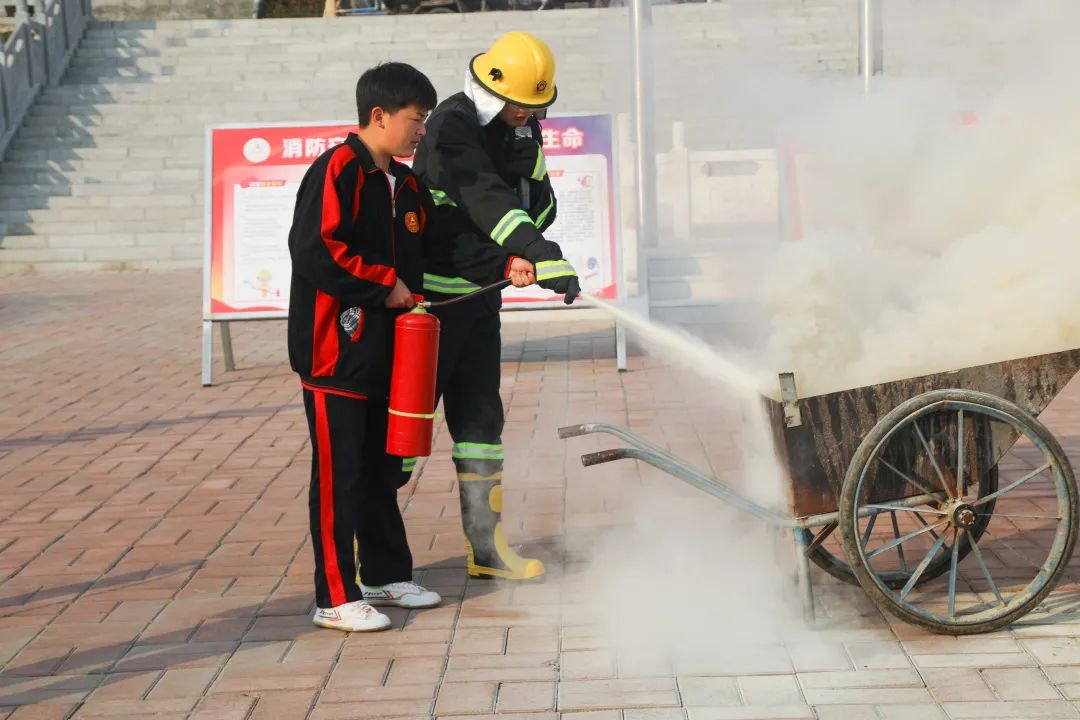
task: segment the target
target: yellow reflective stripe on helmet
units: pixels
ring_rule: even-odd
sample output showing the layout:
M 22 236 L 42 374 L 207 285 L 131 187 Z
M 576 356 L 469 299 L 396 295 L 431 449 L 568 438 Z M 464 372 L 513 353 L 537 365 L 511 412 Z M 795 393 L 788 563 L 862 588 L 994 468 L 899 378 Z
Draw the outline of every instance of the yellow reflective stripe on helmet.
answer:
M 443 191 L 434 189 L 430 189 L 430 193 L 435 206 L 442 206 L 446 205 L 455 207 L 458 205 Z
M 538 144 L 538 149 L 537 160 L 531 178 L 532 180 L 539 181 L 547 174 L 545 158 L 542 150 Z
M 461 459 L 503 460 L 503 446 L 499 444 L 467 443 L 454 443 L 452 450 L 452 458 Z
M 549 193 L 548 203 L 546 208 L 539 214 L 533 224 L 538 228 L 542 226 L 549 213 L 554 207 L 554 196 Z
M 531 223 L 532 221 L 529 215 L 523 209 L 514 209 L 507 212 L 494 228 L 491 232 L 490 236 L 498 245 L 502 246 L 516 228 L 523 223 Z
M 565 260 L 557 260 L 555 261 L 541 261 L 535 264 L 536 274 L 537 281 L 545 280 L 567 276 L 576 276 L 576 272 L 571 264 Z
M 459 277 L 447 277 L 424 273 L 423 278 L 423 290 L 445 294 L 466 294 L 480 289 L 480 286 Z

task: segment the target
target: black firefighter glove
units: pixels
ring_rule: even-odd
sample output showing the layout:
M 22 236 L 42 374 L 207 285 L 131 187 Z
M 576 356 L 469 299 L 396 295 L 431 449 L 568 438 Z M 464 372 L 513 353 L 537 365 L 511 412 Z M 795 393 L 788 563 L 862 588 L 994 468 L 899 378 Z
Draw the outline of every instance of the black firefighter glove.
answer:
M 535 263 L 535 268 L 537 284 L 542 287 L 564 295 L 564 303 L 568 305 L 572 304 L 581 291 L 577 274 L 572 265 L 565 259 L 542 261 Z
M 507 159 L 507 169 L 518 177 L 525 178 L 540 182 L 547 173 L 545 160 L 540 144 L 531 137 L 515 137 L 510 141 Z

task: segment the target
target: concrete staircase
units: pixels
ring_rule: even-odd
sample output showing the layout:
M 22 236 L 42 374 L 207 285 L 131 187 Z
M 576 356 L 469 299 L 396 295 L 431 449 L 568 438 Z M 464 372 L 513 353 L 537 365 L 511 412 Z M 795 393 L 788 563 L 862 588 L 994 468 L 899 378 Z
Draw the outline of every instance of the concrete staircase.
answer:
M 503 31 L 524 26 L 549 41 L 559 60 L 560 112 L 628 110 L 629 86 L 626 10 L 616 9 L 294 20 L 183 21 L 95 23 L 82 43 L 62 84 L 43 93 L 0 166 L 0 272 L 198 266 L 202 254 L 205 126 L 227 122 L 349 120 L 354 116 L 353 86 L 360 70 L 390 58 L 414 63 L 430 75 L 442 97 L 460 89 L 466 60 Z M 658 124 L 676 120 L 689 89 L 698 79 L 679 68 L 699 66 L 733 41 L 730 8 L 722 4 L 658 7 Z M 801 0 L 776 0 L 770 26 L 806 66 L 832 70 L 852 61 L 851 14 L 844 0 L 817 0 L 811 9 Z M 688 123 L 687 142 L 717 142 L 712 117 Z

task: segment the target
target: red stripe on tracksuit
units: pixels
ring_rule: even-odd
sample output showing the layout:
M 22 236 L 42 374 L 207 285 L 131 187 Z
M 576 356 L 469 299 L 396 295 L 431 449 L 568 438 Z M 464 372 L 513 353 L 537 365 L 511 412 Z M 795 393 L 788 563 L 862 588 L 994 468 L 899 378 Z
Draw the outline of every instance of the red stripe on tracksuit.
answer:
M 356 157 L 355 151 L 346 144 L 339 146 L 330 160 L 324 182 L 321 233 L 322 239 L 336 263 L 351 274 L 360 279 L 390 287 L 395 285 L 397 278 L 395 267 L 374 264 L 365 264 L 361 256 L 349 254 L 349 246 L 333 237 L 341 224 L 342 210 L 335 183 L 345 166 Z M 354 211 L 358 212 L 360 205 L 359 197 L 364 177 L 360 171 L 354 201 Z
M 320 532 L 324 568 L 329 589 L 332 606 L 336 607 L 347 602 L 344 586 L 338 564 L 334 533 L 334 492 L 332 450 L 329 427 L 326 410 L 326 395 L 321 392 L 314 392 L 314 396 L 318 470 L 319 474 Z
M 321 387 L 301 381 L 302 387 L 315 393 L 322 393 L 361 400 L 367 400 L 367 395 L 330 387 Z
M 312 365 L 311 376 L 316 377 L 332 376 L 339 356 L 338 337 L 336 326 L 340 311 L 340 302 L 335 298 L 317 290 L 316 297 L 313 331 Z

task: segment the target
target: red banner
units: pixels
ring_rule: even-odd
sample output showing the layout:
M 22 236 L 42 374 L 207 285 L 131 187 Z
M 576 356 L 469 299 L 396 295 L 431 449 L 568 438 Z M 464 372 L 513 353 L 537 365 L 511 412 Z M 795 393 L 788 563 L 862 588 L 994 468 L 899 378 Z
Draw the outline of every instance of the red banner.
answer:
M 287 241 L 297 189 L 310 163 L 329 148 L 341 143 L 356 126 L 346 123 L 221 126 L 208 130 L 207 155 L 207 221 L 204 258 L 204 320 L 286 317 L 291 269 Z M 607 298 L 616 298 L 615 249 L 615 218 L 613 148 L 610 116 L 552 117 L 544 120 L 544 148 L 558 203 L 557 219 L 545 236 L 560 243 L 568 259 L 576 266 L 585 293 Z M 533 305 L 551 303 L 553 293 L 536 287 L 508 290 L 503 294 L 508 303 Z

